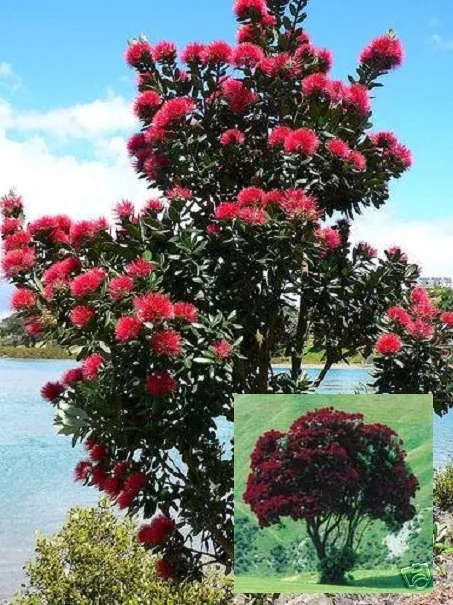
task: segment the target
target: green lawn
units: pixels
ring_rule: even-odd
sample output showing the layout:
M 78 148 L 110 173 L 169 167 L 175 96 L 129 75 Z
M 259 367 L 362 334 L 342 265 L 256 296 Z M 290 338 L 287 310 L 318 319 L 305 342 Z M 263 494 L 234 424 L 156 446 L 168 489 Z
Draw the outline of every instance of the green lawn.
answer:
M 432 400 L 431 396 L 348 395 L 242 395 L 235 398 L 235 515 L 247 517 L 256 527 L 256 519 L 242 499 L 249 470 L 249 458 L 258 437 L 269 429 L 287 430 L 294 420 L 308 410 L 331 405 L 336 408 L 351 412 L 359 411 L 364 414 L 367 423 L 377 422 L 389 425 L 401 436 L 408 454 L 407 461 L 420 481 L 421 487 L 415 498 L 415 505 L 422 518 L 419 537 L 415 538 L 417 544 L 432 544 L 432 479 L 433 471 L 432 448 Z M 316 583 L 316 574 L 310 572 L 288 578 L 270 575 L 272 571 L 250 570 L 250 576 L 236 576 L 235 585 L 238 592 L 253 592 L 253 585 L 258 592 L 333 592 L 332 588 L 322 587 Z M 338 587 L 338 592 L 352 592 L 355 585 L 357 593 L 373 589 L 384 592 L 407 591 L 398 568 L 388 570 L 358 570 L 354 572 L 355 581 L 352 586 Z M 280 526 L 273 526 L 259 530 L 254 542 L 260 557 L 267 557 L 273 547 L 280 545 L 286 546 L 297 537 L 303 540 L 306 536 L 304 523 L 287 520 Z M 388 533 L 383 523 L 375 522 L 366 536 L 378 545 Z M 408 563 L 424 563 L 433 560 L 428 551 L 422 560 L 409 560 Z M 425 546 L 419 546 L 419 552 L 425 552 Z M 407 557 L 411 557 L 412 549 L 408 550 Z
M 408 593 L 409 591 L 401 575 L 394 570 L 359 570 L 353 573 L 354 581 L 347 585 L 329 585 L 317 583 L 317 573 L 308 573 L 298 574 L 291 577 L 283 577 L 275 576 L 271 578 L 251 576 L 236 576 L 234 580 L 234 590 L 235 594 L 250 593 L 268 593 L 279 592 L 283 594 L 300 594 L 309 593 L 322 594 L 329 593 L 333 594 L 338 593 Z M 416 592 L 432 592 L 432 583 L 426 590 Z

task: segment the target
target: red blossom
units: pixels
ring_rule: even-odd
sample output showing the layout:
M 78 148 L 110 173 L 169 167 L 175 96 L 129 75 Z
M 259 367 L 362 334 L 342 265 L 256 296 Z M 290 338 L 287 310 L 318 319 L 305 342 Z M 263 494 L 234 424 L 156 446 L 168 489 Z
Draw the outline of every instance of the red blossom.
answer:
M 119 276 L 112 279 L 109 284 L 108 289 L 108 293 L 111 299 L 116 302 L 122 299 L 128 295 L 132 291 L 134 287 L 134 282 L 132 277 L 128 276 Z
M 144 544 L 156 544 L 164 542 L 175 529 L 175 521 L 164 515 L 158 515 L 149 524 L 145 524 L 140 527 L 138 534 L 138 540 Z
M 157 112 L 154 118 L 152 125 L 153 128 L 158 130 L 164 131 L 171 125 L 176 122 L 184 120 L 193 110 L 195 106 L 195 102 L 190 97 L 178 97 L 166 101 L 163 105 Z
M 150 198 L 146 203 L 143 209 L 143 213 L 152 212 L 159 212 L 163 210 L 164 209 L 164 205 L 162 201 L 158 199 Z
M 362 171 L 366 169 L 367 163 L 366 159 L 364 155 L 358 151 L 352 151 L 349 155 L 348 160 L 357 171 Z
M 234 11 L 238 19 L 257 18 L 264 19 L 267 15 L 267 8 L 266 4 L 264 0 L 236 0 L 234 7 Z
M 6 218 L 1 225 L 1 235 L 5 236 L 13 233 L 20 229 L 22 225 L 22 221 L 17 218 Z
M 117 478 L 121 479 L 126 472 L 130 467 L 131 463 L 127 460 L 122 460 L 124 461 L 119 461 L 115 464 L 114 471 L 114 476 Z
M 222 360 L 226 359 L 230 357 L 233 351 L 233 346 L 229 342 L 224 339 L 222 339 L 215 342 L 211 345 L 214 355 L 217 359 Z
M 119 479 L 115 477 L 108 476 L 104 480 L 102 484 L 103 490 L 112 498 L 118 496 L 121 490 L 121 483 Z
M 404 59 L 404 52 L 401 42 L 392 35 L 386 35 L 374 39 L 362 52 L 360 56 L 360 60 L 364 65 L 368 65 L 381 71 L 388 71 L 400 66 Z
M 88 460 L 81 460 L 76 466 L 74 470 L 74 480 L 78 482 L 79 481 L 83 481 L 87 479 L 92 468 L 92 463 Z
M 238 199 L 237 200 L 240 207 L 250 205 L 260 204 L 264 195 L 264 191 L 257 187 L 252 187 L 243 188 L 238 195 Z
M 142 120 L 151 119 L 154 115 L 157 108 L 159 108 L 162 102 L 162 99 L 158 93 L 154 91 L 143 91 L 138 97 L 135 102 L 134 107 L 134 112 L 137 117 Z
M 109 450 L 107 445 L 100 443 L 95 442 L 91 440 L 88 440 L 85 445 L 87 451 L 91 460 L 95 462 L 100 462 L 107 458 Z
M 62 383 L 58 382 L 47 382 L 41 389 L 41 397 L 46 400 L 54 404 L 59 400 L 61 396 L 65 391 L 65 387 Z
M 302 128 L 293 132 L 285 139 L 284 148 L 287 153 L 300 153 L 304 155 L 311 156 L 316 153 L 319 145 L 319 140 L 316 134 L 313 130 L 306 128 Z
M 108 223 L 104 217 L 99 219 L 90 221 L 82 221 L 74 223 L 71 226 L 69 237 L 74 248 L 78 249 L 90 243 L 95 238 L 108 229 Z
M 132 340 L 137 340 L 140 334 L 142 326 L 141 322 L 137 318 L 130 316 L 122 316 L 118 321 L 115 327 L 115 336 L 118 341 L 123 342 L 128 342 Z
M 107 476 L 102 467 L 98 465 L 93 465 L 91 469 L 91 480 L 92 484 L 102 489 L 104 483 L 107 478 Z
M 302 190 L 290 189 L 285 192 L 279 204 L 289 218 L 300 218 L 312 221 L 317 219 L 319 214 L 319 210 L 314 198 Z
M 410 299 L 413 304 L 417 305 L 425 303 L 429 304 L 430 302 L 430 297 L 428 292 L 424 288 L 418 287 L 413 289 L 410 295 Z
M 400 257 L 400 261 L 404 263 L 408 263 L 408 259 L 407 255 L 402 252 L 401 248 L 397 246 L 393 246 L 386 251 L 388 255 L 392 257 L 396 256 Z
M 5 238 L 3 243 L 3 247 L 5 251 L 15 250 L 28 247 L 32 240 L 29 234 L 23 231 L 18 231 L 13 233 Z
M 140 65 L 140 63 L 144 63 L 152 59 L 152 46 L 146 41 L 138 40 L 129 45 L 125 53 L 126 62 L 132 67 L 136 67 Z
M 5 217 L 16 217 L 23 213 L 23 204 L 22 197 L 18 196 L 13 193 L 11 193 L 1 198 L 0 203 L 1 214 Z
M 182 343 L 181 334 L 174 329 L 160 331 L 155 333 L 151 341 L 151 345 L 154 352 L 159 356 L 176 357 L 182 352 Z
M 375 146 L 382 149 L 387 149 L 393 147 L 398 144 L 398 140 L 394 133 L 390 132 L 379 132 L 377 133 L 372 133 L 369 137 Z
M 349 146 L 346 142 L 341 139 L 332 139 L 327 145 L 328 150 L 334 155 L 342 159 L 347 159 L 350 155 L 351 151 Z
M 402 348 L 402 342 L 401 338 L 397 334 L 391 333 L 385 333 L 380 336 L 377 341 L 376 346 L 376 352 L 381 355 L 392 355 L 398 353 Z
M 331 83 L 329 79 L 325 74 L 321 73 L 315 73 L 306 77 L 302 82 L 302 91 L 305 96 L 309 97 L 319 95 L 325 96 L 330 98 L 331 87 Z
M 254 44 L 246 41 L 245 43 L 239 44 L 234 50 L 232 54 L 232 62 L 236 68 L 253 68 L 264 59 L 264 53 L 260 46 Z
M 20 311 L 30 309 L 36 305 L 36 296 L 30 289 L 26 288 L 20 288 L 16 289 L 12 296 L 11 301 L 11 307 L 16 311 Z
M 318 62 L 318 69 L 326 74 L 332 68 L 333 62 L 333 56 L 330 50 L 326 49 L 315 49 L 313 53 Z
M 240 44 L 250 42 L 255 42 L 263 36 L 263 29 L 259 26 L 263 24 L 249 23 L 251 24 L 245 24 L 240 27 L 237 32 L 237 42 Z
M 104 270 L 99 268 L 94 268 L 78 276 L 73 279 L 70 286 L 71 294 L 75 297 L 84 297 L 96 292 L 104 282 L 106 277 L 106 274 Z
M 442 322 L 451 327 L 453 326 L 453 312 L 444 312 L 441 316 L 441 318 Z
M 434 327 L 425 321 L 421 319 L 417 319 L 417 320 L 409 322 L 406 327 L 407 331 L 411 336 L 417 340 L 427 340 L 431 338 L 434 334 Z
M 127 148 L 129 155 L 134 156 L 146 147 L 146 142 L 144 134 L 141 131 L 140 133 L 136 133 L 132 135 L 129 139 L 127 143 Z
M 269 136 L 269 145 L 272 147 L 276 147 L 280 146 L 283 147 L 287 138 L 291 135 L 293 131 L 289 127 L 283 126 L 279 126 L 272 130 Z
M 167 371 L 158 371 L 148 376 L 146 383 L 146 391 L 154 397 L 162 397 L 166 395 L 170 394 L 176 391 L 177 387 L 177 382 L 175 378 L 170 375 Z
M 91 321 L 94 317 L 96 312 L 94 307 L 88 306 L 76 306 L 70 313 L 70 319 L 73 324 L 79 328 L 83 328 L 87 326 Z
M 155 564 L 156 568 L 156 573 L 157 577 L 163 580 L 169 580 L 174 577 L 175 572 L 174 565 L 170 560 L 166 558 L 158 559 Z
M 398 306 L 394 306 L 387 311 L 387 315 L 389 319 L 396 322 L 402 326 L 407 326 L 411 320 L 408 312 L 403 308 Z
M 174 311 L 173 306 L 169 298 L 163 294 L 159 293 L 150 293 L 135 298 L 134 305 L 137 317 L 142 322 L 146 322 L 159 323 L 165 320 L 172 319 L 174 318 Z
M 222 134 L 220 138 L 220 142 L 222 146 L 234 145 L 238 145 L 243 144 L 245 140 L 245 136 L 240 130 L 236 129 L 229 129 Z
M 46 215 L 34 221 L 29 224 L 27 229 L 30 234 L 36 237 L 43 234 L 48 234 L 54 230 L 57 226 L 57 222 L 55 217 L 49 216 Z
M 55 263 L 48 268 L 43 274 L 42 281 L 44 285 L 51 285 L 56 282 L 65 281 L 69 278 L 71 274 L 79 270 L 81 266 L 80 260 L 74 257 L 71 257 Z
M 244 222 L 251 225 L 261 225 L 266 224 L 269 220 L 269 215 L 262 208 L 252 207 L 243 207 L 239 209 L 238 217 Z
M 203 53 L 205 49 L 205 45 L 201 43 L 197 42 L 192 42 L 187 45 L 181 54 L 181 58 L 183 62 L 187 64 L 194 63 L 200 63 L 202 60 Z
M 256 101 L 258 97 L 257 94 L 245 86 L 242 81 L 229 78 L 222 83 L 222 94 L 229 104 L 231 111 L 238 113 L 243 113 L 247 107 Z
M 62 378 L 62 382 L 65 386 L 72 387 L 78 382 L 82 382 L 84 379 L 83 369 L 80 367 L 75 367 L 77 368 L 72 368 L 68 370 L 63 374 Z
M 99 354 L 94 354 L 89 356 L 83 360 L 82 367 L 83 371 L 83 375 L 86 380 L 95 380 L 98 378 L 100 369 L 104 363 L 104 358 Z
M 318 242 L 328 251 L 334 251 L 338 249 L 341 245 L 341 238 L 340 234 L 337 230 L 330 227 L 323 227 L 315 230 L 315 236 Z
M 216 219 L 221 220 L 229 220 L 237 218 L 240 209 L 238 204 L 234 202 L 222 202 L 216 209 L 214 215 Z
M 131 219 L 133 217 L 135 210 L 134 205 L 131 201 L 127 200 L 123 200 L 117 204 L 114 209 L 114 213 L 117 218 L 121 220 L 127 219 Z
M 412 166 L 413 160 L 412 152 L 408 148 L 401 144 L 397 144 L 392 147 L 388 150 L 388 155 L 405 170 L 409 169 Z
M 189 303 L 182 302 L 174 303 L 174 315 L 176 319 L 182 319 L 189 323 L 196 323 L 198 320 L 198 310 L 193 304 Z
M 36 262 L 36 258 L 34 250 L 30 248 L 23 248 L 19 249 L 15 249 L 7 252 L 3 256 L 1 265 L 3 273 L 8 277 L 13 277 L 19 274 L 28 272 L 29 270 L 33 268 Z
M 230 63 L 232 56 L 232 48 L 227 42 L 223 41 L 214 41 L 207 45 L 206 45 L 201 54 L 201 59 L 203 63 L 211 65 L 222 64 L 226 64 Z
M 361 115 L 366 115 L 370 112 L 371 106 L 368 90 L 366 87 L 360 84 L 353 84 L 349 89 L 346 101 L 357 110 Z
M 282 52 L 274 56 L 262 58 L 259 64 L 259 68 L 263 73 L 272 78 L 280 77 L 284 76 L 295 77 L 300 74 L 300 67 L 295 58 L 288 53 Z
M 165 192 L 166 197 L 171 201 L 184 200 L 186 201 L 192 198 L 193 194 L 190 188 L 181 186 L 179 183 L 172 188 Z
M 134 472 L 128 476 L 125 482 L 123 487 L 124 491 L 133 493 L 135 495 L 146 486 L 147 482 L 147 478 L 145 474 L 141 472 Z
M 177 50 L 176 46 L 173 42 L 167 41 L 161 41 L 154 46 L 152 53 L 153 59 L 157 62 L 174 62 L 177 57 Z
M 35 338 L 41 334 L 44 328 L 42 321 L 38 319 L 33 319 L 29 321 L 24 325 L 24 328 L 28 335 L 34 338 Z
M 139 258 L 134 261 L 132 261 L 126 265 L 127 274 L 136 279 L 142 279 L 148 276 L 155 268 L 154 264 L 142 258 Z

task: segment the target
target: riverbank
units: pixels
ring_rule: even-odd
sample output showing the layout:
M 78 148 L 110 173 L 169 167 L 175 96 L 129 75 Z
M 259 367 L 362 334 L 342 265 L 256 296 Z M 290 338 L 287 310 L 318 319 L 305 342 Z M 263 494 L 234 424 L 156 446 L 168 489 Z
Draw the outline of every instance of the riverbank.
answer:
M 50 345 L 45 347 L 27 347 L 23 345 L 0 345 L 0 358 L 21 359 L 37 359 L 60 360 L 64 360 L 71 359 L 71 357 L 66 350 L 58 346 L 54 346 Z

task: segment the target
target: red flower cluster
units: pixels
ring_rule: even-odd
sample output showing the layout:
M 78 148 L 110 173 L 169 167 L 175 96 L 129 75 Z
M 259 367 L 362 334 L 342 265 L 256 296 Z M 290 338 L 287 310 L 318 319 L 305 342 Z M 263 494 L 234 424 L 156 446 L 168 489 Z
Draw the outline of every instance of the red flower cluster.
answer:
M 61 396 L 65 391 L 65 387 L 62 383 L 58 382 L 47 382 L 41 389 L 41 397 L 46 400 L 53 404 L 57 403 Z
M 236 80 L 232 78 L 228 78 L 223 83 L 221 88 L 223 96 L 230 106 L 231 111 L 242 114 L 248 106 L 254 103 L 258 99 L 258 95 L 247 87 L 241 80 Z
M 162 323 L 162 321 L 174 318 L 174 308 L 169 298 L 163 294 L 159 293 L 150 293 L 135 298 L 134 302 L 137 318 L 142 322 Z
M 195 106 L 193 99 L 186 97 L 180 97 L 168 100 L 167 100 L 155 115 L 150 127 L 145 133 L 145 138 L 150 142 L 162 139 L 169 128 L 171 126 L 186 119 L 193 110 Z
M 198 310 L 194 305 L 190 303 L 179 302 L 174 304 L 173 309 L 175 318 L 184 320 L 189 323 L 196 323 L 198 320 Z
M 99 354 L 94 354 L 86 358 L 85 358 L 82 364 L 83 375 L 86 380 L 95 380 L 99 377 L 99 372 L 104 363 L 104 358 Z
M 147 277 L 154 269 L 154 265 L 148 261 L 142 258 L 140 258 L 131 262 L 126 265 L 126 270 L 128 274 L 133 278 L 142 279 Z
M 168 580 L 174 577 L 175 571 L 173 563 L 167 558 L 163 558 L 156 561 L 156 576 L 163 580 Z
M 146 63 L 152 59 L 152 54 L 153 50 L 151 45 L 146 41 L 142 40 L 138 40 L 129 45 L 126 51 L 125 55 L 126 61 L 129 66 L 137 68 L 141 63 Z
M 260 46 L 254 44 L 246 41 L 245 43 L 239 44 L 232 53 L 232 63 L 237 68 L 255 68 L 264 58 L 264 53 Z
M 36 305 L 37 300 L 35 295 L 32 291 L 27 288 L 20 288 L 15 291 L 12 296 L 11 301 L 11 306 L 13 310 L 17 311 L 28 310 Z
M 402 342 L 401 338 L 397 334 L 391 333 L 381 334 L 376 344 L 376 352 L 381 355 L 392 355 L 398 353 L 402 348 Z
M 164 356 L 172 358 L 181 354 L 182 348 L 182 343 L 181 334 L 175 330 L 171 329 L 156 332 L 151 341 L 151 345 L 154 352 L 159 356 Z
M 122 299 L 128 295 L 132 291 L 134 287 L 134 282 L 132 277 L 126 276 L 118 276 L 110 281 L 108 288 L 108 292 L 111 299 L 116 302 Z
M 285 152 L 290 153 L 299 153 L 304 155 L 311 156 L 315 154 L 319 145 L 319 140 L 315 132 L 308 128 L 302 128 L 292 132 L 285 138 L 284 147 Z
M 356 170 L 361 171 L 366 168 L 366 159 L 363 154 L 356 150 L 351 150 L 349 146 L 346 142 L 341 139 L 332 139 L 327 145 L 327 149 L 335 156 L 343 160 L 347 160 Z
M 330 227 L 325 227 L 316 229 L 314 233 L 317 240 L 328 252 L 334 251 L 341 247 L 341 238 L 340 234 L 337 230 Z
M 76 306 L 70 313 L 70 319 L 72 323 L 76 326 L 80 328 L 85 328 L 91 321 L 94 317 L 96 312 L 94 308 L 90 306 Z
M 118 341 L 123 342 L 128 342 L 132 340 L 137 340 L 140 334 L 142 326 L 141 322 L 136 318 L 132 316 L 122 316 L 118 321 L 115 328 L 115 336 Z
M 222 41 L 214 41 L 204 47 L 200 54 L 201 62 L 205 64 L 213 66 L 220 64 L 226 64 L 230 63 L 232 55 L 232 49 L 230 45 L 226 42 Z
M 386 35 L 377 38 L 370 43 L 362 52 L 360 56 L 360 60 L 364 65 L 368 65 L 383 72 L 388 71 L 401 65 L 404 59 L 404 53 L 402 45 L 400 41 L 392 35 Z
M 175 521 L 164 515 L 159 515 L 151 521 L 151 523 L 142 525 L 138 533 L 138 538 L 141 543 L 146 544 L 156 544 L 164 542 L 171 534 L 175 528 Z
M 260 19 L 264 19 L 268 15 L 266 3 L 264 0 L 237 0 L 234 7 L 234 10 L 237 17 L 242 20 L 250 18 L 253 19 L 257 18 Z
M 104 270 L 99 268 L 94 268 L 74 278 L 70 284 L 71 293 L 75 298 L 84 297 L 92 294 L 96 292 L 104 282 L 106 277 L 106 274 Z
M 65 386 L 69 387 L 73 387 L 77 382 L 82 382 L 84 379 L 84 375 L 83 370 L 81 367 L 72 368 L 63 373 L 62 382 Z
M 233 346 L 229 342 L 224 339 L 217 341 L 212 344 L 212 350 L 215 357 L 219 360 L 224 360 L 230 357 L 233 351 Z
M 140 472 L 135 472 L 128 476 L 124 483 L 122 491 L 119 494 L 117 498 L 117 503 L 120 509 L 124 509 L 130 507 L 140 491 L 146 486 L 147 482 L 146 475 Z
M 36 262 L 36 258 L 34 250 L 30 248 L 19 249 L 15 249 L 5 253 L 2 259 L 2 270 L 7 277 L 13 277 L 20 274 L 26 273 L 32 269 Z
M 156 397 L 162 397 L 172 393 L 176 391 L 178 385 L 176 379 L 172 377 L 170 373 L 166 371 L 157 371 L 152 374 L 148 376 L 146 383 L 146 389 L 151 396 Z
M 236 129 L 230 129 L 221 134 L 220 141 L 222 146 L 237 145 L 243 144 L 245 140 L 245 136 L 240 130 Z

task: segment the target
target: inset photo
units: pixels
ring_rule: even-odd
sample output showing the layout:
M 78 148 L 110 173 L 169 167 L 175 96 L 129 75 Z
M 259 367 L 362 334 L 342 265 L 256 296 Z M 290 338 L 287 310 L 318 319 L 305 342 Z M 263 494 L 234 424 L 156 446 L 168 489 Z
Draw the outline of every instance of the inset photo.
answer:
M 234 469 L 235 506 L 234 561 L 234 593 L 414 593 L 432 591 L 433 535 L 433 434 L 432 395 L 235 395 L 235 446 Z

